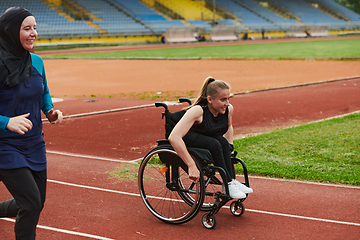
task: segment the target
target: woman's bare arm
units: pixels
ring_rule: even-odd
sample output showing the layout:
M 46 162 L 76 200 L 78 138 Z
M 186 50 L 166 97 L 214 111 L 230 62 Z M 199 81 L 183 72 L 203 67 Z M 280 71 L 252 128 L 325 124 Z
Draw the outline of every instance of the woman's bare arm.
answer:
M 224 136 L 230 144 L 233 144 L 233 131 L 234 133 L 232 122 L 233 108 L 234 107 L 230 104 L 228 108 L 229 108 L 229 112 L 228 125 L 228 130 L 224 135 Z
M 185 136 L 192 126 L 196 123 L 200 123 L 202 121 L 203 109 L 199 106 L 195 106 L 190 108 L 176 125 L 172 131 L 168 139 L 176 152 L 189 168 L 189 179 L 196 181 L 199 179 L 200 175 L 199 171 L 196 166 L 195 162 L 189 153 L 184 142 L 182 138 Z

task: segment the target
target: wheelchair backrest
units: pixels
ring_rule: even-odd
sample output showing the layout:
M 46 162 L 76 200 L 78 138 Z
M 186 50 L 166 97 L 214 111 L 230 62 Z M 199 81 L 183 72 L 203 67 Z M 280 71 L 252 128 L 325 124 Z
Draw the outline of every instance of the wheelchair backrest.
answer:
M 182 117 L 185 114 L 186 110 L 176 111 L 178 112 L 173 112 L 173 113 L 169 111 L 167 105 L 164 103 L 157 102 L 155 105 L 157 107 L 161 106 L 165 108 L 165 112 L 162 113 L 162 116 L 165 117 L 165 137 L 167 140 L 171 132 L 177 123 Z M 187 102 L 190 106 L 191 104 L 191 100 L 186 98 L 181 98 L 180 97 L 179 102 Z

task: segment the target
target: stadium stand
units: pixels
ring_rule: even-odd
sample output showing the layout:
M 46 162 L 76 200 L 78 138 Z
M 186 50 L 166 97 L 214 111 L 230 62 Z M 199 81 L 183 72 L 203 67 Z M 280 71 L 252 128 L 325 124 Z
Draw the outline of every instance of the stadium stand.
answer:
M 158 0 L 154 2 L 156 2 L 157 8 L 169 16 L 173 16 L 176 18 L 184 20 L 188 24 L 190 24 L 195 27 L 210 32 L 213 23 L 218 20 L 223 18 L 221 16 L 211 11 L 206 5 L 208 1 L 203 1 L 181 0 Z
M 133 33 L 131 34 L 151 32 L 151 30 L 145 27 L 145 26 L 128 16 L 118 9 L 110 5 L 108 2 L 100 0 L 72 0 L 82 6 L 95 15 L 98 19 L 92 21 L 99 26 L 108 33 L 113 33 L 124 34 Z
M 267 33 L 280 34 L 277 36 L 294 36 L 303 37 L 328 35 L 328 31 L 355 31 L 360 29 L 360 15 L 355 13 L 331 0 L 215 0 L 30 0 L 0 0 L 0 15 L 10 6 L 20 6 L 29 9 L 36 18 L 38 26 L 39 40 L 66 39 L 106 39 L 115 38 L 116 42 L 121 38 L 140 40 L 142 36 L 143 41 L 160 41 L 162 35 L 175 36 L 186 36 L 184 37 L 174 37 L 174 41 L 195 41 L 200 33 L 208 39 L 219 41 L 226 40 L 238 40 L 241 33 L 259 37 L 263 28 Z
M 352 29 L 355 27 L 350 24 L 345 22 L 344 19 L 337 19 L 319 10 L 308 2 L 304 1 L 298 1 L 276 0 L 267 0 L 287 10 L 300 18 L 300 21 L 307 26 L 320 25 L 326 26 L 330 29 Z
M 185 25 L 181 20 L 175 19 L 176 20 L 171 19 L 167 19 L 152 9 L 148 8 L 147 6 L 143 4 L 138 1 L 120 0 L 112 0 L 108 2 L 110 2 L 115 6 L 125 11 L 135 18 L 139 22 L 143 24 L 152 31 L 155 35 L 160 35 L 165 32 L 170 27 L 180 27 Z
M 345 20 L 345 18 L 351 23 L 358 27 L 360 27 L 360 15 L 354 12 L 339 4 L 338 4 L 331 0 L 314 0 L 310 1 L 307 1 L 313 3 L 321 4 L 326 7 L 337 13 L 343 17 Z
M 241 25 L 232 19 L 221 19 L 217 21 L 218 24 L 232 27 L 236 27 L 236 31 L 239 32 L 245 32 L 246 30 L 243 25 Z
M 156 3 L 161 4 L 176 13 L 184 19 L 187 20 L 205 20 L 222 19 L 222 17 L 216 14 L 215 14 L 209 9 L 204 6 L 202 1 L 182 0 L 157 0 Z
M 2 0 L 0 3 L 0 12 L 3 13 L 8 7 L 13 6 L 20 6 L 25 8 L 29 10 L 35 17 L 37 21 L 37 28 L 39 36 L 45 37 L 49 37 L 57 35 L 65 36 L 68 35 L 87 35 L 98 34 L 97 30 L 93 27 L 89 26 L 84 20 L 74 21 L 68 21 L 63 15 L 59 15 L 54 9 L 52 9 L 46 4 L 38 0 L 26 1 L 28 0 Z
M 204 29 L 206 31 L 210 31 L 212 27 L 212 25 L 208 22 L 201 20 L 187 20 L 187 22 L 192 24 L 192 25 L 197 27 L 200 28 Z
M 269 22 L 270 22 L 277 26 L 282 30 L 288 30 L 290 26 L 297 25 L 299 24 L 295 19 L 285 18 L 281 16 L 276 14 L 265 7 L 259 4 L 258 2 L 250 0 L 243 0 L 239 1 L 235 1 L 243 7 L 256 14 L 260 16 Z
M 244 25 L 252 30 L 261 31 L 262 27 L 268 31 L 277 31 L 281 29 L 273 23 L 258 15 L 242 6 L 242 1 L 234 0 L 224 0 L 222 1 L 217 1 L 219 5 L 239 18 L 237 21 L 241 22 Z

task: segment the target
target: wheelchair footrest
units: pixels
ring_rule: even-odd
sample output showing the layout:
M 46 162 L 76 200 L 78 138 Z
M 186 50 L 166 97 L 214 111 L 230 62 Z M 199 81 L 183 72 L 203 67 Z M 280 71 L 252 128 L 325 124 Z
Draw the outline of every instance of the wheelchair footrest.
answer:
M 213 195 L 216 200 L 212 207 L 212 208 L 209 213 L 210 214 L 214 215 L 215 214 L 231 199 L 228 195 L 218 191 L 219 192 L 214 193 Z

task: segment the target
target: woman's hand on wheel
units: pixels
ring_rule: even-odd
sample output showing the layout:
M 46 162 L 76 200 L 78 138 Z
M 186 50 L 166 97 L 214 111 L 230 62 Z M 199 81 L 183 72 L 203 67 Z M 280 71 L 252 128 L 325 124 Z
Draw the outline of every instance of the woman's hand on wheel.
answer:
M 196 166 L 196 165 L 189 167 L 189 177 L 192 181 L 196 182 L 198 181 L 200 177 L 200 173 L 197 167 Z

